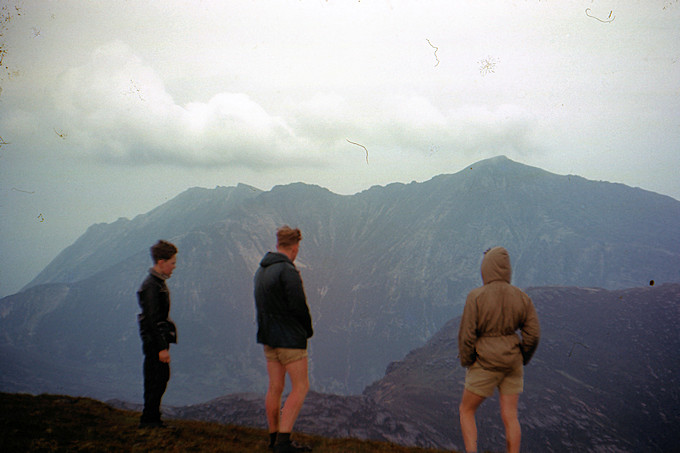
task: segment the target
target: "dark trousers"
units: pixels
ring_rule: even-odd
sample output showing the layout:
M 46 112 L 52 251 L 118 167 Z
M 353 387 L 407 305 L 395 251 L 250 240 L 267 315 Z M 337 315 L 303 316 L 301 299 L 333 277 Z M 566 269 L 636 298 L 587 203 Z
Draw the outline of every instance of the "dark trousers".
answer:
M 144 384 L 144 407 L 141 418 L 141 423 L 156 423 L 160 422 L 161 413 L 160 412 L 161 399 L 166 389 L 170 376 L 170 369 L 169 364 L 161 362 L 158 357 L 158 352 L 145 354 L 143 366 Z

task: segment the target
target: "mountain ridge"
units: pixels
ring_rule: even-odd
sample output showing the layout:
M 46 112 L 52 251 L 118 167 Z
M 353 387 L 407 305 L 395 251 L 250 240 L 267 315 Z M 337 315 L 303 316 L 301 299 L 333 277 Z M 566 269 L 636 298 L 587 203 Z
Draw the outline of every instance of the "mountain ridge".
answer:
M 429 340 L 449 320 L 459 314 L 467 292 L 481 283 L 478 271 L 484 249 L 501 244 L 509 250 L 513 267 L 513 283 L 519 287 L 561 285 L 614 289 L 641 286 L 653 280 L 659 283 L 680 281 L 680 201 L 636 189 L 557 175 L 502 158 L 470 165 L 456 174 L 438 176 L 427 182 L 378 186 L 351 196 L 334 194 L 326 188 L 298 183 L 261 191 L 248 186 L 192 190 L 135 219 L 93 228 L 60 255 L 43 277 L 49 281 L 0 300 L 0 347 L 15 359 L 22 350 L 43 354 L 46 362 L 66 363 L 83 378 L 78 386 L 66 380 L 54 384 L 60 388 L 100 388 L 93 396 L 104 398 L 139 396 L 138 369 L 141 355 L 136 320 L 138 309 L 135 293 L 151 265 L 148 247 L 161 237 L 179 245 L 178 266 L 169 284 L 173 300 L 172 315 L 179 327 L 179 343 L 172 351 L 177 364 L 172 378 L 181 389 L 170 402 L 192 403 L 229 393 L 267 388 L 261 349 L 257 343 L 251 278 L 265 252 L 274 248 L 274 229 L 285 223 L 302 228 L 303 242 L 296 263 L 302 273 L 316 333 L 309 345 L 314 362 L 310 372 L 313 388 L 324 393 L 355 394 L 383 375 L 386 367 Z M 34 379 L 30 361 L 12 368 L 25 372 L 3 377 L 13 384 Z M 57 287 L 64 296 L 58 307 L 54 306 Z M 41 382 L 35 387 L 49 391 L 49 383 Z M 30 324 L 35 335 L 26 334 Z
M 101 269 L 101 263 L 129 258 L 129 250 L 137 250 L 153 242 L 158 235 L 172 237 L 185 231 L 207 223 L 211 223 L 233 211 L 247 198 L 262 193 L 259 189 L 243 184 L 239 184 L 235 187 L 227 187 L 217 186 L 214 190 L 197 187 L 188 189 L 177 196 L 144 214 L 140 214 L 133 219 L 121 218 L 112 223 L 100 223 L 90 226 L 84 234 L 62 252 L 31 281 L 22 290 L 44 283 L 71 283 L 91 276 Z M 123 241 L 122 253 L 118 253 L 116 248 L 106 246 L 115 241 Z M 74 254 L 79 254 L 83 257 L 77 266 L 74 266 L 71 259 Z M 68 274 L 63 271 L 64 266 L 72 269 Z M 225 213 L 220 215 L 209 215 L 221 211 Z

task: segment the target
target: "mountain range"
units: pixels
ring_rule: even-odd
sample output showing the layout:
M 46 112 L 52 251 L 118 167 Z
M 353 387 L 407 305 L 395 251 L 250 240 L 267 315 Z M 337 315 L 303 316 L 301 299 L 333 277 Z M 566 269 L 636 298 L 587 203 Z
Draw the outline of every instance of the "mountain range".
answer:
M 160 237 L 174 242 L 179 247 L 178 267 L 168 283 L 173 298 L 172 316 L 178 327 L 178 345 L 172 349 L 173 375 L 165 402 L 176 405 L 198 404 L 230 393 L 263 392 L 267 384 L 261 346 L 256 345 L 252 277 L 263 254 L 274 248 L 274 232 L 282 223 L 301 228 L 303 237 L 297 263 L 302 275 L 316 332 L 310 343 L 312 389 L 324 394 L 355 395 L 383 376 L 388 365 L 425 344 L 459 313 L 468 291 L 481 284 L 479 267 L 484 249 L 501 244 L 509 250 L 513 266 L 513 283 L 521 287 L 538 286 L 598 287 L 611 290 L 680 281 L 680 201 L 626 185 L 590 181 L 574 175 L 557 175 L 498 156 L 469 166 L 455 174 L 438 176 L 423 183 L 380 185 L 350 196 L 337 195 L 321 187 L 298 183 L 263 191 L 247 186 L 190 189 L 144 215 L 92 226 L 19 293 L 0 299 L 0 388 L 12 392 L 57 392 L 106 399 L 141 400 L 141 348 L 136 322 L 138 308 L 135 293 L 151 264 L 148 249 Z

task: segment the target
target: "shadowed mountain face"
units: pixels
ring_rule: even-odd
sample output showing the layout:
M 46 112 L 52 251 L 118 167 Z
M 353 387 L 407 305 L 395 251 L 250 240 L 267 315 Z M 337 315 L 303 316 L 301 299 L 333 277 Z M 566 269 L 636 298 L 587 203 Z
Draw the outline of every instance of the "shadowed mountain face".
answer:
M 567 287 L 531 288 L 527 291 L 537 307 L 542 329 L 542 339 L 536 354 L 525 370 L 525 393 L 520 397 L 519 414 L 523 433 L 522 450 L 534 452 L 599 451 L 605 452 L 676 451 L 678 443 L 676 427 L 680 425 L 680 337 L 676 321 L 680 318 L 680 283 L 613 291 Z M 464 450 L 458 422 L 458 406 L 462 392 L 465 372 L 456 356 L 459 317 L 451 320 L 422 347 L 410 352 L 403 360 L 391 363 L 385 376 L 365 389 L 363 395 L 345 396 L 310 393 L 296 424 L 296 430 L 332 437 L 350 437 L 390 441 L 401 444 Z M 192 406 L 164 408 L 167 416 L 260 427 L 267 427 L 262 394 L 235 394 Z M 497 393 L 480 407 L 477 417 L 480 451 L 502 451 L 505 444 Z M 115 406 L 140 409 L 134 405 L 112 401 Z
M 661 286 L 614 291 L 591 289 L 546 287 L 526 290 L 536 305 L 542 328 L 542 338 L 537 353 L 525 370 L 525 392 L 520 399 L 520 420 L 523 426 L 523 445 L 528 451 L 673 451 L 677 446 L 678 434 L 674 429 L 680 422 L 680 337 L 677 322 L 680 317 L 680 284 L 669 284 Z M 422 348 L 413 351 L 402 361 L 391 364 L 384 378 L 367 388 L 364 394 L 383 407 L 417 415 L 421 421 L 440 432 L 451 432 L 458 419 L 458 405 L 464 381 L 464 371 L 456 358 L 459 318 L 450 321 Z M 498 394 L 480 407 L 478 418 L 480 449 L 497 449 L 504 444 L 504 431 L 498 412 Z M 455 425 L 456 445 L 463 445 Z
M 95 225 L 63 252 L 24 291 L 0 300 L 0 354 L 5 364 L 0 382 L 4 391 L 54 391 L 105 398 L 141 399 L 141 347 L 136 324 L 136 291 L 151 264 L 147 248 L 161 237 L 179 246 L 178 267 L 168 283 L 172 296 L 172 316 L 179 328 L 178 345 L 172 349 L 173 375 L 166 398 L 169 403 L 195 403 L 233 392 L 265 391 L 266 379 L 261 347 L 256 345 L 252 277 L 263 254 L 274 247 L 274 229 L 283 224 L 300 227 L 304 236 L 297 263 L 304 281 L 316 333 L 310 344 L 312 388 L 317 391 L 344 394 L 358 392 L 383 375 L 386 365 L 423 344 L 449 320 L 459 314 L 467 291 L 482 283 L 478 271 L 484 249 L 501 244 L 509 250 L 513 266 L 513 283 L 519 286 L 568 285 L 615 289 L 680 280 L 680 202 L 671 198 L 617 184 L 590 181 L 574 176 L 559 176 L 499 157 L 472 165 L 456 174 L 439 176 L 427 182 L 376 187 L 352 196 L 339 196 L 319 187 L 300 184 L 276 187 L 266 193 L 245 185 L 229 188 L 191 189 L 149 213 L 105 225 Z
M 680 283 L 613 291 L 567 287 L 530 288 L 526 291 L 534 301 L 541 321 L 542 339 L 535 357 L 525 369 L 525 392 L 520 398 L 519 413 L 522 430 L 522 450 L 542 452 L 588 451 L 626 452 L 649 451 L 676 451 L 678 434 L 675 429 L 680 423 L 680 338 L 676 324 L 680 314 Z M 466 372 L 459 364 L 457 338 L 460 316 L 449 321 L 422 347 L 412 351 L 400 361 L 391 363 L 385 376 L 368 387 L 362 395 L 346 396 L 310 392 L 296 424 L 296 430 L 331 437 L 354 437 L 362 439 L 387 440 L 398 444 L 464 450 L 458 422 L 458 408 Z M 166 416 L 266 428 L 263 394 L 230 395 L 192 406 L 164 408 Z M 497 393 L 480 407 L 477 417 L 480 451 L 502 451 L 505 444 L 503 425 L 500 418 Z M 141 405 L 111 401 L 114 406 L 139 410 Z

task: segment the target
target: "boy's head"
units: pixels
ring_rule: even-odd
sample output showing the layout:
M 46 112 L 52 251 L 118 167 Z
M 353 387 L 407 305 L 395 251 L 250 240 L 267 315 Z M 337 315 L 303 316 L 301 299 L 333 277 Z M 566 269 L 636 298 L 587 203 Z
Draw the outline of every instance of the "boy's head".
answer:
M 163 240 L 159 240 L 155 245 L 151 247 L 151 255 L 154 262 L 154 267 L 155 271 L 169 278 L 172 274 L 176 266 L 176 255 L 178 251 L 177 248 L 173 244 Z
M 296 245 L 300 242 L 302 238 L 300 230 L 296 228 L 294 230 L 286 224 L 278 229 L 276 233 L 277 237 L 277 247 L 282 248 L 292 247 L 290 246 Z
M 150 248 L 151 254 L 154 264 L 156 264 L 161 260 L 168 260 L 178 253 L 178 250 L 175 245 L 169 242 L 162 240 L 160 240 Z
M 296 228 L 294 229 L 286 225 L 284 225 L 278 229 L 276 233 L 277 237 L 277 250 L 286 255 L 294 262 L 299 250 L 299 243 L 302 238 L 300 230 Z

